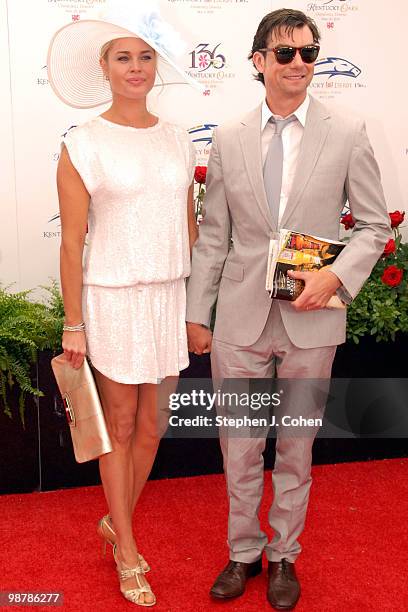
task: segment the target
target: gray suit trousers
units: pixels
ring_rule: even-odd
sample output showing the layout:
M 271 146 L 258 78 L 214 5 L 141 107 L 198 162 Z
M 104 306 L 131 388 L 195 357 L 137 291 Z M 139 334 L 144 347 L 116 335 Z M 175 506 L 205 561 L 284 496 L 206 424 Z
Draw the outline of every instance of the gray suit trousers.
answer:
M 231 560 L 249 563 L 260 558 L 264 549 L 269 561 L 278 561 L 283 558 L 293 563 L 301 550 L 298 538 L 304 527 L 311 483 L 312 446 L 318 427 L 308 431 L 306 436 L 287 428 L 278 429 L 276 444 L 276 455 L 272 478 L 274 497 L 269 513 L 269 523 L 274 532 L 273 538 L 269 543 L 266 535 L 261 529 L 258 515 L 263 493 L 264 473 L 263 451 L 266 443 L 266 434 L 257 437 L 248 431 L 248 437 L 236 437 L 220 434 L 229 501 L 228 542 Z M 336 346 L 301 349 L 292 344 L 284 328 L 278 303 L 273 302 L 266 324 L 259 339 L 252 346 L 238 346 L 213 339 L 211 358 L 214 388 L 220 389 L 228 379 L 262 379 L 275 377 L 283 379 L 330 379 L 332 363 L 335 355 Z M 323 416 L 327 396 L 321 394 L 317 400 L 295 389 L 291 401 L 294 413 Z

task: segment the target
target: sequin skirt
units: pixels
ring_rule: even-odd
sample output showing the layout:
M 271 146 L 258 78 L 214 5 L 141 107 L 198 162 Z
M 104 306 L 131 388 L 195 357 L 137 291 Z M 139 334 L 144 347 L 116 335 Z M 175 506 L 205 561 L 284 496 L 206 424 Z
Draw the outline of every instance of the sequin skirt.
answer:
M 112 288 L 88 285 L 83 287 L 83 311 L 86 328 L 87 346 L 87 353 L 94 367 L 111 380 L 127 384 L 157 383 L 167 376 L 176 376 L 189 365 L 185 320 L 186 312 L 186 302 L 185 279 L 182 278 L 174 281 L 126 287 Z

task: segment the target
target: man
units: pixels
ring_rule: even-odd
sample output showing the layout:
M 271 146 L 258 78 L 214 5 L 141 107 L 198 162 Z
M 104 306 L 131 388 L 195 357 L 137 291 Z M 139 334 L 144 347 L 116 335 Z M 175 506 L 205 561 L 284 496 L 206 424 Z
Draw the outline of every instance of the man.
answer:
M 281 9 L 266 15 L 258 27 L 250 57 L 266 90 L 265 102 L 239 121 L 215 129 L 207 176 L 206 212 L 193 253 L 192 273 L 188 284 L 187 321 L 190 350 L 198 354 L 211 350 L 213 378 L 218 381 L 233 378 L 269 378 L 275 375 L 281 378 L 329 378 L 337 345 L 345 341 L 346 310 L 324 308 L 334 292 L 347 304 L 355 297 L 371 271 L 389 237 L 390 228 L 377 165 L 362 121 L 330 110 L 307 94 L 318 52 L 319 33 L 313 20 L 298 10 Z M 301 595 L 294 564 L 301 548 L 297 540 L 304 526 L 311 481 L 311 453 L 314 435 L 300 437 L 278 435 L 273 476 L 274 500 L 268 517 L 275 536 L 269 544 L 259 525 L 258 512 L 262 494 L 264 438 L 221 438 L 230 505 L 228 533 L 230 561 L 211 589 L 211 596 L 222 599 L 242 595 L 248 578 L 260 573 L 263 549 L 268 559 L 268 601 L 275 609 L 293 609 Z M 292 276 L 305 281 L 305 288 L 295 302 L 271 301 L 265 287 L 269 239 L 281 227 L 331 239 L 338 239 L 340 214 L 347 199 L 355 222 L 352 238 L 331 267 L 317 272 L 293 272 Z M 213 340 L 209 328 L 212 308 L 217 298 L 217 313 Z

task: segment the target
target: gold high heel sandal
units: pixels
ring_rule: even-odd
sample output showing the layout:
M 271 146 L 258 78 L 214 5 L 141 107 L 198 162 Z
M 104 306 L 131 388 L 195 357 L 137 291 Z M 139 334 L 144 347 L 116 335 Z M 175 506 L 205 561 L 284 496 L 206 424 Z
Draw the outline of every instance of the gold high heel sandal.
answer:
M 120 589 L 123 596 L 129 601 L 138 605 L 146 607 L 150 607 L 156 604 L 156 598 L 152 592 L 150 585 L 147 582 L 145 578 L 144 579 L 145 584 L 141 584 L 140 575 L 144 575 L 144 572 L 140 564 L 140 559 L 138 565 L 133 568 L 129 568 L 120 562 L 117 557 L 117 547 L 114 543 L 113 550 L 113 554 L 117 567 L 117 571 L 120 583 Z M 138 587 L 132 588 L 122 588 L 122 582 L 126 581 L 131 578 L 134 578 Z M 153 601 L 149 602 L 144 601 L 144 602 L 139 601 L 142 594 L 149 594 L 153 596 Z
M 98 524 L 97 531 L 101 538 L 104 540 L 103 545 L 103 555 L 106 556 L 106 546 L 108 542 L 113 548 L 116 543 L 116 534 L 111 524 L 110 514 L 103 516 L 100 520 Z M 151 568 L 147 562 L 142 555 L 138 552 L 139 562 L 144 574 L 145 573 L 149 572 Z

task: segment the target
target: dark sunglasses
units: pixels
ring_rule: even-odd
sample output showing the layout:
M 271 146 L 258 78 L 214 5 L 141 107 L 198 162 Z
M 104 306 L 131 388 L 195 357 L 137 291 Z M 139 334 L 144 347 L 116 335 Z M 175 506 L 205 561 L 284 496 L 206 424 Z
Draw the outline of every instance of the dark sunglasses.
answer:
M 283 46 L 260 49 L 259 51 L 264 53 L 273 52 L 278 63 L 281 64 L 288 64 L 294 60 L 297 51 L 298 51 L 303 62 L 307 64 L 310 64 L 316 61 L 320 50 L 320 46 L 315 44 L 311 45 L 306 45 L 301 47 Z

